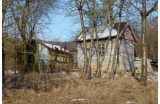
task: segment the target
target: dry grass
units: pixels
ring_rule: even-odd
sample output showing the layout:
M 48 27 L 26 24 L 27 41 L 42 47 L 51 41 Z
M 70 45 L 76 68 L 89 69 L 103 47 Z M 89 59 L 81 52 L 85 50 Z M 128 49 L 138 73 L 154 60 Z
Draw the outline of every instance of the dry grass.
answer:
M 34 74 L 19 76 L 15 76 L 9 79 L 7 84 L 6 85 L 3 90 L 3 104 L 128 104 L 141 104 L 157 104 L 158 102 L 158 82 L 156 81 L 150 81 L 148 82 L 148 86 L 143 87 L 134 79 L 130 77 L 118 76 L 114 79 L 110 79 L 106 77 L 97 79 L 96 78 L 89 80 L 84 81 L 75 77 L 62 74 L 59 73 L 55 74 L 50 74 L 46 75 L 44 74 L 40 76 L 40 75 L 36 73 Z M 35 86 L 37 86 L 37 90 L 36 88 Z

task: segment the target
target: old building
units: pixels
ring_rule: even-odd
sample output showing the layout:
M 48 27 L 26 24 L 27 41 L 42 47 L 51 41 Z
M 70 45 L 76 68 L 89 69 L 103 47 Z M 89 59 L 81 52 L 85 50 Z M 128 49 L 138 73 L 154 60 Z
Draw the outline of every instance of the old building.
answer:
M 92 52 L 91 62 L 92 70 L 96 70 L 97 64 L 97 50 L 99 47 L 100 61 L 102 64 L 102 71 L 106 71 L 111 69 L 112 61 L 113 63 L 113 58 L 115 43 L 117 34 L 118 24 L 119 23 L 115 23 L 112 29 L 109 25 L 101 25 L 96 27 L 98 32 L 98 34 L 99 46 L 96 45 L 96 37 L 94 32 L 94 34 Z M 130 25 L 126 22 L 121 22 L 120 24 L 120 28 L 118 44 L 117 54 L 116 56 L 117 60 L 117 64 L 121 70 L 129 70 L 134 69 L 134 61 L 135 49 L 134 45 L 137 41 L 132 30 L 131 25 Z M 77 54 L 78 68 L 82 68 L 84 64 L 84 59 L 83 48 L 84 50 L 83 43 L 83 37 L 82 32 L 81 32 L 76 39 L 77 45 Z M 89 54 L 91 39 L 91 33 L 92 29 L 93 28 L 90 27 L 86 28 L 86 39 L 87 51 L 87 56 L 89 56 L 88 54 Z M 103 64 L 102 61 L 103 57 L 104 59 Z
M 48 65 L 54 69 L 65 68 L 69 68 L 73 62 L 72 63 L 73 59 L 73 55 L 69 52 L 70 51 L 64 48 L 66 47 L 62 48 L 61 46 L 48 43 L 44 42 L 39 42 L 39 59 L 42 61 L 40 61 L 43 67 L 44 65 L 42 64 L 45 64 L 45 66 Z

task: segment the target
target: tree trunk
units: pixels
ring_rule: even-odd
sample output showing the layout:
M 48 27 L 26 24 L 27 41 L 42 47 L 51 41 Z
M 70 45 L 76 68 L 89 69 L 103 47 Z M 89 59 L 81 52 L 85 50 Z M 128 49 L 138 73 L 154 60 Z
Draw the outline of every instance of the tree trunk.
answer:
M 117 34 L 114 48 L 114 52 L 113 57 L 111 71 L 111 76 L 110 77 L 114 79 L 115 72 L 117 64 L 117 52 L 118 48 L 119 36 L 120 22 L 121 21 L 119 21 Z
M 82 76 L 85 77 L 87 73 L 87 52 L 86 47 L 87 49 L 86 44 L 86 30 L 85 29 L 83 17 L 82 10 L 78 11 L 80 12 L 80 17 L 82 29 L 83 39 L 83 44 L 84 58 L 84 65 L 83 72 Z
M 91 72 L 92 74 L 91 70 L 92 72 L 91 67 L 92 53 L 93 42 L 94 34 L 94 26 L 95 28 L 94 23 L 94 13 L 92 14 L 91 12 L 91 17 L 92 27 L 91 40 L 90 46 L 89 57 L 89 61 L 88 65 L 89 63 L 88 68 L 88 78 L 91 78 Z M 94 12 L 93 10 L 92 12 Z
M 85 80 L 85 77 L 87 73 L 87 54 L 86 47 L 87 49 L 86 44 L 86 32 L 84 22 L 82 10 L 83 4 L 84 6 L 84 0 L 83 2 L 79 2 L 79 4 L 77 0 L 75 0 L 76 6 L 77 7 L 79 12 L 81 25 L 82 29 L 83 39 L 83 46 L 84 60 L 84 65 L 82 75 L 82 76 Z
M 142 19 L 142 34 L 141 32 L 142 40 L 142 62 L 141 71 L 142 69 L 141 74 L 141 85 L 142 85 L 146 86 L 147 84 L 147 60 L 146 45 L 145 39 L 146 29 L 146 18 L 145 14 L 146 16 L 145 1 L 143 4 L 143 11 L 142 9 L 143 13 L 142 15 L 141 13 L 142 17 L 141 15 Z
M 141 16 L 141 26 L 142 24 L 141 29 L 142 44 L 142 58 L 141 73 L 141 85 L 146 86 L 147 84 L 147 51 L 145 39 L 146 35 L 146 20 L 148 15 L 157 9 L 158 1 L 159 0 L 156 0 L 156 1 L 152 7 L 147 11 L 146 8 L 146 0 L 142 0 L 142 10 L 141 10 L 137 7 L 131 2 L 129 3 L 132 5 L 140 12 Z
M 6 57 L 4 46 L 4 42 L 2 40 L 2 82 L 4 85 L 5 81 L 5 55 Z
M 5 49 L 5 45 L 3 35 L 6 35 L 2 33 L 2 82 L 4 85 L 5 81 L 5 64 L 6 56 Z M 3 29 L 3 24 L 5 19 L 5 15 L 7 11 L 7 4 L 6 0 L 3 0 L 2 3 L 3 3 L 2 8 L 3 17 L 2 18 L 2 27 Z
M 109 37 L 105 42 L 105 49 L 104 53 L 105 53 L 101 60 L 100 64 L 100 68 L 102 68 L 103 63 L 106 55 L 108 51 L 108 46 L 110 41 L 112 28 L 112 24 L 111 23 L 110 29 L 110 33 Z M 108 69 L 107 67 L 106 72 L 109 68 L 109 64 L 108 63 Z
M 110 24 L 110 34 L 109 38 L 105 41 L 105 47 L 106 45 L 105 50 L 105 52 L 103 53 L 105 53 L 101 60 L 100 64 L 100 68 L 102 68 L 102 65 L 104 61 L 105 57 L 107 53 L 106 53 L 108 49 L 108 45 L 110 41 L 111 35 L 111 33 L 112 27 L 114 23 L 113 8 L 115 0 L 103 0 L 101 1 L 102 3 L 103 8 L 102 11 L 104 15 L 104 20 L 106 25 Z M 109 63 L 108 66 L 106 70 L 106 72 L 109 68 Z
M 101 77 L 101 71 L 100 64 L 100 60 L 99 47 L 99 39 L 98 32 L 96 26 L 95 27 L 96 39 L 97 53 L 97 68 L 96 77 Z
M 26 42 L 24 42 L 23 45 L 23 59 L 22 57 L 23 63 L 22 69 L 23 68 L 22 70 L 26 73 L 27 72 L 28 72 L 27 60 L 26 47 Z
M 121 18 L 123 5 L 125 0 L 121 0 L 120 6 L 119 9 L 120 7 L 119 16 L 119 20 L 117 33 L 116 40 L 114 48 L 114 52 L 112 65 L 111 74 L 111 78 L 115 79 L 114 78 L 114 76 L 116 72 L 117 68 L 117 60 L 118 54 L 117 56 L 118 45 L 120 32 L 120 28 Z
M 92 7 L 90 7 L 89 2 L 86 0 L 85 0 L 88 8 L 90 12 L 89 13 L 89 17 L 91 20 L 91 31 L 92 29 L 90 36 L 91 34 L 90 38 L 91 36 L 91 39 L 89 51 L 88 65 L 88 74 L 86 74 L 86 78 L 90 79 L 91 77 L 92 70 L 91 67 L 92 53 L 93 41 L 94 35 L 95 29 L 94 31 L 95 25 L 94 26 L 95 12 L 95 2 L 97 1 L 93 0 L 92 2 L 92 6 L 91 4 Z

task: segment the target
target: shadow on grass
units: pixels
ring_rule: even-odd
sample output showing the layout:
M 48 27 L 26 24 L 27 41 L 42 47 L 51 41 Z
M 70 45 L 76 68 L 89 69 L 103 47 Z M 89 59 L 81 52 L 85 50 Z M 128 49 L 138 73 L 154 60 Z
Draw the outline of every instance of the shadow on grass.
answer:
M 23 74 L 8 76 L 6 82 L 3 86 L 3 89 L 9 89 L 7 90 L 14 89 L 24 89 L 22 88 L 28 89 L 32 89 L 36 91 L 36 92 L 39 91 L 45 91 L 45 92 L 50 90 L 54 88 L 58 88 L 60 86 L 64 85 L 66 82 L 66 80 L 64 76 L 59 74 L 43 73 L 30 73 L 26 74 Z

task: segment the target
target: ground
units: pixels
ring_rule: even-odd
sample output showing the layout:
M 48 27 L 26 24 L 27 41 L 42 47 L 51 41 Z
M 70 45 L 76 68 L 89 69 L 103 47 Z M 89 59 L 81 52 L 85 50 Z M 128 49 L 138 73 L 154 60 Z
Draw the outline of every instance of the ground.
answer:
M 3 85 L 3 93 L 2 91 L 3 99 L 3 104 L 157 104 L 158 102 L 158 79 L 156 79 L 157 72 L 151 74 L 153 75 L 149 77 L 147 86 L 141 86 L 139 82 L 128 74 L 118 75 L 116 75 L 115 79 L 111 79 L 107 77 L 108 76 L 104 74 L 102 78 L 94 78 L 90 80 L 87 80 L 83 81 L 83 80 L 79 78 L 79 73 L 77 72 L 60 72 L 58 73 L 53 74 L 41 73 L 35 73 L 23 75 L 14 75 L 7 78 L 7 81 L 5 85 Z

